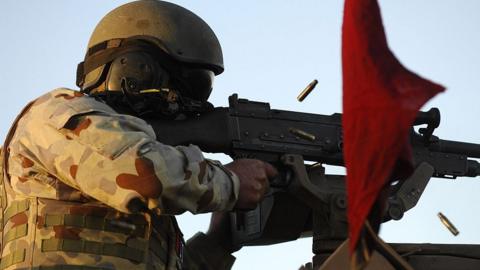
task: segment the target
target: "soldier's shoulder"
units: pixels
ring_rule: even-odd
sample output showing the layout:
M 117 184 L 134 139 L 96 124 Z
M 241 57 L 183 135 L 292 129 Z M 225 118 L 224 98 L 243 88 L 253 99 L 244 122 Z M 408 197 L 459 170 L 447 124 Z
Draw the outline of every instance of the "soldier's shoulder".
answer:
M 71 89 L 65 88 L 57 88 L 41 96 L 34 102 L 33 106 L 64 106 L 69 107 L 74 110 L 80 112 L 85 110 L 89 111 L 94 110 L 100 110 L 104 111 L 113 112 L 113 110 L 107 105 L 79 91 Z
M 107 113 L 115 113 L 115 111 L 107 105 L 97 100 L 96 99 L 78 91 L 66 88 L 57 88 L 41 96 L 35 100 L 30 110 L 31 117 L 37 120 L 43 119 L 46 122 L 58 127 L 62 127 L 69 118 L 75 115 L 87 113 L 95 111 Z

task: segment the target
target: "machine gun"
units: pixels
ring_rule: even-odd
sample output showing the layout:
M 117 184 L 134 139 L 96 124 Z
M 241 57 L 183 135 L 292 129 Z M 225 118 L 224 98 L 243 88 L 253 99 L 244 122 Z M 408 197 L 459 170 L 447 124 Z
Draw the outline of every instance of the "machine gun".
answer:
M 297 239 L 300 237 L 313 235 L 314 265 L 320 265 L 339 243 L 347 237 L 345 183 L 343 175 L 326 175 L 324 165 L 343 166 L 341 114 L 323 115 L 271 109 L 268 103 L 239 99 L 236 94 L 229 97 L 229 107 L 218 107 L 182 120 L 152 119 L 147 120 L 152 126 L 160 142 L 171 145 L 197 144 L 204 152 L 225 153 L 234 159 L 241 158 L 254 158 L 269 162 L 278 168 L 280 176 L 270 182 L 271 188 L 257 208 L 250 211 L 236 212 L 231 214 L 233 240 L 236 246 L 273 244 Z M 402 218 L 404 212 L 415 206 L 431 177 L 449 178 L 464 177 L 475 177 L 480 175 L 480 163 L 469 158 L 480 158 L 480 144 L 442 140 L 432 134 L 440 123 L 440 111 L 434 108 L 426 112 L 419 113 L 411 130 L 410 137 L 416 170 L 410 178 L 392 187 L 392 191 L 385 220 Z M 470 254 L 466 269 L 471 266 L 480 267 L 480 247 L 475 245 L 436 245 L 433 250 L 441 250 L 450 256 L 465 257 L 465 254 Z M 399 244 L 394 247 L 413 256 L 420 254 L 419 245 Z M 427 260 L 419 260 L 415 267 L 430 266 L 432 262 Z M 416 131 L 414 126 L 426 125 Z M 443 267 L 451 264 L 439 263 Z M 435 257 L 437 263 L 443 260 Z M 432 256 L 422 256 L 431 260 Z

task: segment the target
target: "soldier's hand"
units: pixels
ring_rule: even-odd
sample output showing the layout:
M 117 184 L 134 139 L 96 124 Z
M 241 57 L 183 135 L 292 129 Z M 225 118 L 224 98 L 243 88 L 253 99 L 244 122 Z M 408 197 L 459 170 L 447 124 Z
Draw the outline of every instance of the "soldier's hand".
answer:
M 278 174 L 277 170 L 270 164 L 259 160 L 251 159 L 238 159 L 224 166 L 233 172 L 238 176 L 240 183 L 239 197 L 235 206 L 236 209 L 242 209 L 246 210 L 250 209 L 254 209 L 263 197 L 263 196 L 269 187 L 269 180 Z

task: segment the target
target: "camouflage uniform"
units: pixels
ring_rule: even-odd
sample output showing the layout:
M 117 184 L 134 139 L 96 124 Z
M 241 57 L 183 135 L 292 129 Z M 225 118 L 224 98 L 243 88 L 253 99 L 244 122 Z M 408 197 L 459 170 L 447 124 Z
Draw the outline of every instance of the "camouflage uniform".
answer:
M 222 167 L 220 163 L 203 158 L 201 151 L 195 145 L 172 147 L 157 142 L 152 128 L 143 120 L 129 115 L 119 114 L 103 103 L 79 92 L 64 88 L 55 90 L 37 99 L 19 120 L 10 141 L 6 169 L 9 177 L 5 178 L 6 204 L 3 220 L 3 248 L 0 269 L 180 269 L 183 243 L 173 215 L 187 211 L 195 213 L 232 209 L 237 199 L 239 185 L 237 177 Z M 214 269 L 231 268 L 234 258 L 217 247 L 208 245 L 207 236 L 199 233 L 187 246 L 185 250 L 196 254 L 187 254 L 183 269 Z M 130 214 L 127 205 L 132 198 L 140 198 L 151 210 L 149 215 Z

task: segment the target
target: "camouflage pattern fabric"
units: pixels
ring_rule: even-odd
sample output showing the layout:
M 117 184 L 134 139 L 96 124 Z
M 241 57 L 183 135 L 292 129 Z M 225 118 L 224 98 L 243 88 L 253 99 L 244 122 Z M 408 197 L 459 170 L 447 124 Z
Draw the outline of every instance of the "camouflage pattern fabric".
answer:
M 3 248 L 0 269 L 179 269 L 181 265 L 181 240 L 172 215 L 188 211 L 195 213 L 232 209 L 238 196 L 238 178 L 215 161 L 205 159 L 199 149 L 194 145 L 173 147 L 158 143 L 152 128 L 143 120 L 129 115 L 119 114 L 102 102 L 73 90 L 62 88 L 53 91 L 39 98 L 21 118 L 8 147 L 9 151 L 7 171 L 10 177 L 5 180 L 7 203 L 4 213 Z M 152 211 L 149 215 L 130 214 L 127 205 L 134 198 L 140 198 Z M 207 266 L 195 269 L 217 269 Z

